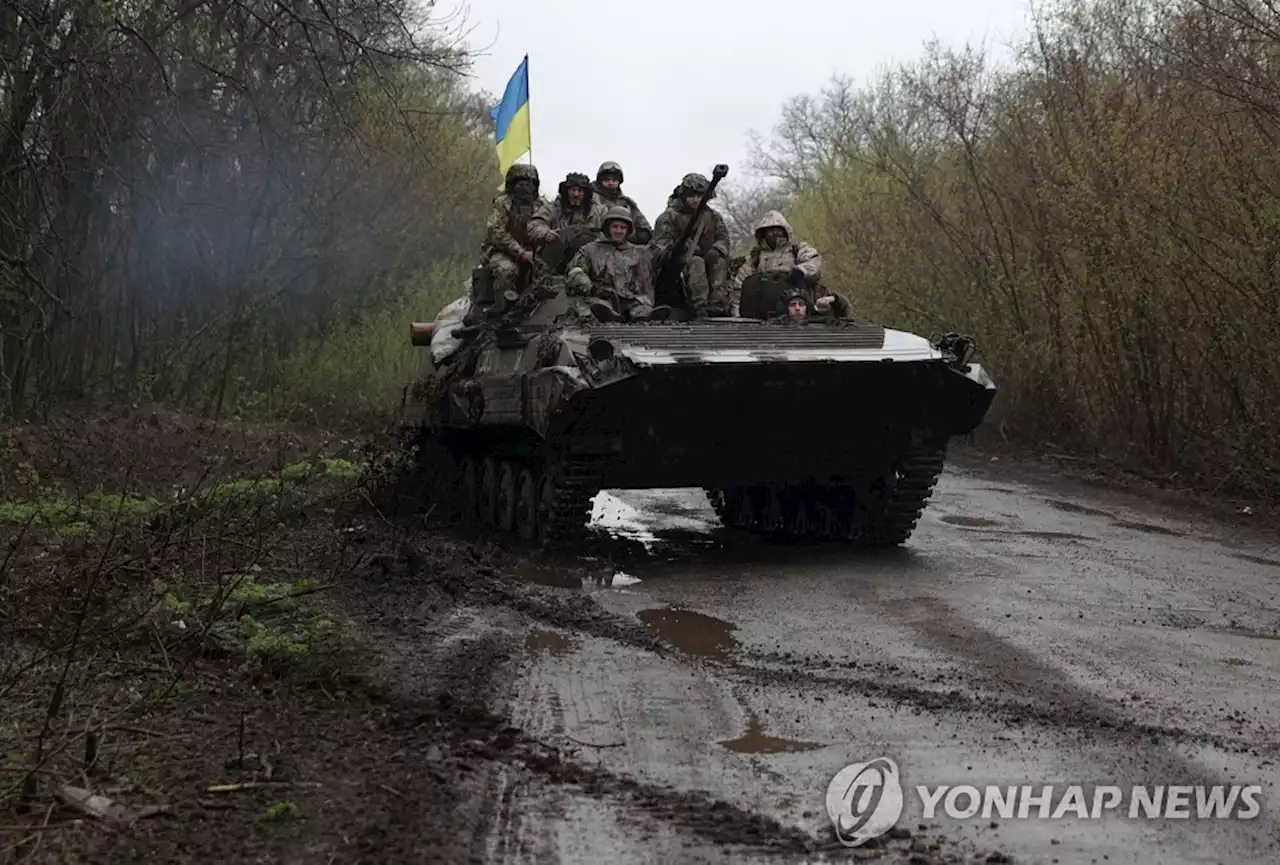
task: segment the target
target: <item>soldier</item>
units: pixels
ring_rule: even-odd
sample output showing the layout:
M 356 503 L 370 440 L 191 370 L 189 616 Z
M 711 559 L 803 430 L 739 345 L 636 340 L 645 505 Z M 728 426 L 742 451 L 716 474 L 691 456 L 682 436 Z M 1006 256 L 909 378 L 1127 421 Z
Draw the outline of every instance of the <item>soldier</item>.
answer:
M 506 290 L 516 290 L 522 263 L 532 265 L 533 257 L 528 229 L 532 215 L 547 202 L 539 194 L 539 176 L 536 168 L 529 164 L 515 164 L 508 169 L 505 180 L 505 192 L 494 198 L 493 207 L 486 223 L 486 233 L 481 254 L 492 278 L 495 296 L 501 297 Z
M 630 211 L 626 206 L 614 206 L 604 213 L 602 228 L 603 237 L 581 248 L 570 263 L 566 279 L 566 291 L 573 295 L 588 296 L 587 305 L 597 317 L 606 320 L 637 320 L 665 318 L 671 311 L 665 307 L 654 308 L 649 249 L 627 240 L 634 228 Z
M 792 321 L 801 321 L 806 320 L 809 314 L 809 309 L 808 296 L 802 289 L 796 288 L 791 291 L 787 297 L 787 302 L 785 316 Z
M 822 258 L 816 249 L 808 243 L 793 240 L 791 227 L 783 215 L 776 210 L 767 212 L 757 223 L 754 230 L 755 244 L 735 273 L 732 282 L 732 290 L 736 298 L 745 279 L 756 273 L 789 278 L 793 284 L 803 286 L 816 291 L 821 278 L 822 268 Z
M 571 171 L 559 185 L 558 194 L 554 202 L 548 202 L 538 209 L 530 221 L 528 230 L 531 241 L 538 247 L 559 239 L 561 229 L 579 225 L 592 226 L 599 218 L 591 182 L 587 175 Z
M 812 291 L 797 285 L 792 287 L 780 302 L 776 313 L 779 318 L 795 322 L 806 321 L 816 317 L 820 320 L 845 319 L 849 318 L 849 304 L 844 298 L 836 294 L 826 294 L 811 303 Z
M 684 262 L 684 278 L 690 294 L 691 312 L 696 319 L 709 315 L 729 315 L 730 307 L 727 285 L 727 264 L 730 242 L 726 223 L 720 214 L 708 207 L 701 218 L 700 225 L 693 230 Z M 668 201 L 668 207 L 656 221 L 653 245 L 657 256 L 664 256 L 682 233 L 711 184 L 704 175 L 693 173 L 685 175 Z
M 644 245 L 649 243 L 653 236 L 653 232 L 648 221 L 633 199 L 622 193 L 621 188 L 624 178 L 623 170 L 617 162 L 607 161 L 599 166 L 593 187 L 598 213 L 601 219 L 605 211 L 614 206 L 624 206 L 628 208 L 634 229 L 628 239 L 632 244 Z

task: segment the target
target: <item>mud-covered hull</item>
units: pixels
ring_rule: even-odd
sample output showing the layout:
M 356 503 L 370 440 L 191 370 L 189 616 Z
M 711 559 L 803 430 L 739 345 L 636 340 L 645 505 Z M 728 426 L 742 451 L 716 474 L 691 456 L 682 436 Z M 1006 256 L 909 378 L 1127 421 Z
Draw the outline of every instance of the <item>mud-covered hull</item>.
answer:
M 726 524 L 760 528 L 785 524 L 793 534 L 897 544 L 908 536 L 941 470 L 947 440 L 976 428 L 993 402 L 995 386 L 980 365 L 960 362 L 952 351 L 908 333 L 864 326 L 791 326 L 739 321 L 714 321 L 695 324 L 617 324 L 567 328 L 534 327 L 503 331 L 478 356 L 469 374 L 451 381 L 428 422 L 461 462 L 466 501 L 479 519 L 517 525 L 526 511 L 531 525 L 573 526 L 597 489 L 608 488 L 704 487 Z
M 550 441 L 581 442 L 622 457 L 610 465 L 606 480 L 610 487 L 722 486 L 745 483 L 793 482 L 855 476 L 882 469 L 908 450 L 914 440 L 940 441 L 970 431 L 982 419 L 994 391 L 937 360 L 881 363 L 781 361 L 767 365 L 643 367 L 626 379 L 576 393 Z
M 850 476 L 881 469 L 917 440 L 941 440 L 971 431 L 988 411 L 995 387 L 977 364 L 958 369 L 923 339 L 877 327 L 810 329 L 727 324 L 721 327 L 611 325 L 561 335 L 559 346 L 531 339 L 522 352 L 541 352 L 554 362 L 522 374 L 496 366 L 500 353 L 454 396 L 455 417 L 478 427 L 519 426 L 535 432 L 552 450 L 616 455 L 608 471 L 608 484 L 617 487 L 693 486 Z

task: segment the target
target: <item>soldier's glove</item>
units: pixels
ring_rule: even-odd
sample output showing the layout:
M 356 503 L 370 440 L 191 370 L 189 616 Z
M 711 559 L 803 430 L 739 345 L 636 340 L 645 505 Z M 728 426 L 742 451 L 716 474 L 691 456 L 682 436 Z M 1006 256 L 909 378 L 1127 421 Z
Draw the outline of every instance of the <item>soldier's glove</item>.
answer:
M 719 250 L 712 248 L 703 254 L 703 258 L 708 266 L 714 266 L 723 257 L 719 251 Z
M 799 267 L 792 267 L 789 274 L 790 280 L 794 283 L 803 283 L 806 278 L 804 271 Z
M 567 273 L 565 284 L 565 289 L 568 294 L 578 296 L 584 296 L 590 293 L 592 286 L 590 279 L 582 268 L 573 268 Z

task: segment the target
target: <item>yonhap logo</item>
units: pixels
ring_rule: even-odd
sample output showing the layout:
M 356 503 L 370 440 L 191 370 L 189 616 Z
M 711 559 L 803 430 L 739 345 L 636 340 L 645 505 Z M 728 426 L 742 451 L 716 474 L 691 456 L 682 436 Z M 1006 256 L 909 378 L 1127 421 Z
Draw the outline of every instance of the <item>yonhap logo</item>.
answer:
M 844 846 L 856 847 L 887 832 L 897 823 L 903 811 L 904 797 L 897 765 L 891 758 L 880 757 L 865 763 L 851 764 L 840 771 L 829 784 L 826 799 L 827 812 L 834 826 L 837 837 Z

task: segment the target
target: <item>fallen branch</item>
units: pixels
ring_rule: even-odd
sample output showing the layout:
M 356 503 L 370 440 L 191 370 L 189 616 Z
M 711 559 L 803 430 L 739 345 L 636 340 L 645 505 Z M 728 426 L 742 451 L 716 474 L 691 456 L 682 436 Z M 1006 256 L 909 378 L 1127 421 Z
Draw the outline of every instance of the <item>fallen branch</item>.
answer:
M 216 785 L 206 788 L 207 793 L 231 793 L 260 788 L 270 787 L 274 788 L 285 787 L 307 787 L 318 788 L 324 786 L 317 782 L 283 781 L 252 781 L 239 783 Z
M 87 789 L 65 785 L 59 787 L 55 792 L 56 797 L 65 804 L 89 816 L 119 823 L 133 822 L 139 816 L 128 808 L 115 802 L 108 797 L 93 793 Z

